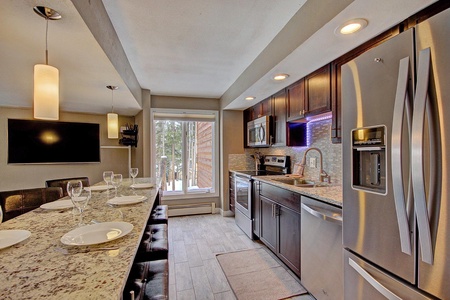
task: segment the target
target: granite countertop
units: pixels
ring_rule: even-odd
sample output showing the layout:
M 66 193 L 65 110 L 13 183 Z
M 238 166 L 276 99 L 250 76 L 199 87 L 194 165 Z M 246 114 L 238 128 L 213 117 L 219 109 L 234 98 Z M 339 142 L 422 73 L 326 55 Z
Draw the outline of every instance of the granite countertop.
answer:
M 89 248 L 118 246 L 117 250 L 98 251 L 86 253 L 73 253 L 73 251 L 86 249 L 86 247 L 68 246 L 61 243 L 60 238 L 66 233 L 76 228 L 78 223 L 78 216 L 74 215 L 72 209 L 48 211 L 40 208 L 0 224 L 0 230 L 17 229 L 24 229 L 31 232 L 31 237 L 17 244 L 0 250 L 0 299 L 121 299 L 124 286 L 154 201 L 158 191 L 157 186 L 151 189 L 130 189 L 130 180 L 124 180 L 123 186 L 118 193 L 125 195 L 140 195 L 148 197 L 146 201 L 133 205 L 113 207 L 106 205 L 108 198 L 106 191 L 98 192 L 92 192 L 92 197 L 85 212 L 84 222 L 88 223 L 94 220 L 98 222 L 111 221 L 123 221 L 133 224 L 133 230 L 128 234 L 118 239 L 97 245 L 87 246 Z M 139 178 L 136 182 L 145 182 L 145 179 Z M 72 254 L 63 254 L 66 249 Z M 113 190 L 109 198 L 113 197 Z
M 300 187 L 288 184 L 273 180 L 274 179 L 286 178 L 286 175 L 267 175 L 263 176 L 253 176 L 254 179 L 274 185 L 315 199 L 341 207 L 343 202 L 342 189 L 342 185 L 332 184 L 324 184 L 319 187 Z

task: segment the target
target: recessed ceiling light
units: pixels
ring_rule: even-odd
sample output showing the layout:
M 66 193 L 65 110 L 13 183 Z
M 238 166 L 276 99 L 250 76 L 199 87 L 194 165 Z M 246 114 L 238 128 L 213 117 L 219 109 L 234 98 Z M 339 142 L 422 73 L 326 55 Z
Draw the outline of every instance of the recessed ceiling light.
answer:
M 255 99 L 255 97 L 253 96 L 249 96 L 244 99 L 250 101 Z
M 357 19 L 353 19 L 348 21 L 344 23 L 340 26 L 336 28 L 335 33 L 335 34 L 339 35 L 340 34 L 345 35 L 354 33 L 366 27 L 368 24 L 367 20 L 359 18 Z
M 283 80 L 289 77 L 289 75 L 287 74 L 276 74 L 273 78 L 273 79 L 278 81 Z

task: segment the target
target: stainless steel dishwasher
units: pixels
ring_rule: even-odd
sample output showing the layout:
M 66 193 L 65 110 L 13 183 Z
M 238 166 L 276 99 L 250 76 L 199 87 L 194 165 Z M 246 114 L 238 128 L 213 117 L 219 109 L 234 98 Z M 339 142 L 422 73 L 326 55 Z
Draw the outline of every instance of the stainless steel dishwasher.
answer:
M 343 299 L 343 284 L 342 227 L 342 209 L 304 196 L 301 199 L 301 281 L 305 288 L 318 300 L 336 300 Z

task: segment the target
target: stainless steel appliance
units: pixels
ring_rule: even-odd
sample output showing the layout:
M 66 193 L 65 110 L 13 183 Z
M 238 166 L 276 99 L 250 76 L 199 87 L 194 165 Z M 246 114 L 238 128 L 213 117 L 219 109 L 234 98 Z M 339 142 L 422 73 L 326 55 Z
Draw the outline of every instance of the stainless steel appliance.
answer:
M 328 300 L 343 299 L 342 254 L 342 209 L 304 196 L 301 196 L 301 281 L 303 286 L 318 300 Z
M 265 116 L 258 118 L 247 123 L 247 147 L 268 147 L 271 145 L 272 133 L 272 120 L 271 116 Z
M 253 238 L 253 197 L 252 193 L 253 181 L 253 176 L 279 175 L 288 174 L 290 171 L 290 156 L 268 155 L 264 159 L 264 164 L 261 166 L 262 170 L 255 170 L 235 171 L 235 203 L 236 207 L 235 214 L 235 223 L 241 228 L 245 234 L 251 238 Z
M 450 58 L 450 10 L 445 10 L 377 47 L 368 51 L 342 67 L 343 178 L 343 224 L 345 299 L 427 299 L 431 298 L 450 299 L 450 285 L 445 282 L 450 276 L 450 215 L 450 192 L 448 185 L 450 166 Z

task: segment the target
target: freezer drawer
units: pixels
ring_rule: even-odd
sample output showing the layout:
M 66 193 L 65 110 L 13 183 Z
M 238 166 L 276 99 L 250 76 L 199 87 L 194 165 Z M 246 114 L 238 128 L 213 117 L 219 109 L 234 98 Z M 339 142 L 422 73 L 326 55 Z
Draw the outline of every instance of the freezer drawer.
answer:
M 395 300 L 406 299 L 422 300 L 423 299 L 433 299 L 435 298 L 430 298 L 416 290 L 411 286 L 404 283 L 379 269 L 373 265 L 358 257 L 347 250 L 344 250 L 344 291 L 345 299 L 351 300 L 360 299 L 382 300 L 391 299 Z
M 343 270 L 342 225 L 342 209 L 302 196 L 301 199 L 301 272 L 301 282 L 310 293 L 318 300 L 336 300 L 343 299 Z

